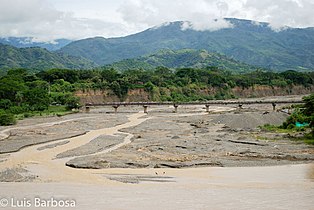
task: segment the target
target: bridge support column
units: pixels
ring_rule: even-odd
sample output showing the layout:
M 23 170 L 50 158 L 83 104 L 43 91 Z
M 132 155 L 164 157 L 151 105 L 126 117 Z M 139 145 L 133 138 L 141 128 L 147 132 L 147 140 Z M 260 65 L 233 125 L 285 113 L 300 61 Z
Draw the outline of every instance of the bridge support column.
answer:
M 88 106 L 85 107 L 85 112 L 88 113 L 90 112 L 90 107 Z
M 147 115 L 148 111 L 148 106 L 147 105 L 143 105 L 144 110 L 144 114 L 145 112 Z
M 273 109 L 274 112 L 276 109 L 276 103 L 272 103 Z
M 178 106 L 179 105 L 175 104 L 173 105 L 175 109 L 174 108 L 174 113 L 177 113 Z
M 209 112 L 209 105 L 207 104 L 205 105 L 206 111 L 207 112 Z
M 114 113 L 117 114 L 117 111 L 119 106 L 117 105 L 112 106 L 114 109 Z

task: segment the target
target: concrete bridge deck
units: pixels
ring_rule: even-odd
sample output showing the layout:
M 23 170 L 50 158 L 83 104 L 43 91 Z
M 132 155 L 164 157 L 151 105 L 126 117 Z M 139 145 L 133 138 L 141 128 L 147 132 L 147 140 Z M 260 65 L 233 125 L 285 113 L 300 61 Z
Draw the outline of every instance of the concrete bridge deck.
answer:
M 88 103 L 84 106 L 129 106 L 136 105 L 140 106 L 161 105 L 218 105 L 239 104 L 299 104 L 304 102 L 301 100 L 233 100 L 235 101 L 227 100 L 214 100 L 212 101 L 192 102 L 112 102 L 97 104 Z
M 243 105 L 258 104 L 271 104 L 274 110 L 276 109 L 276 105 L 279 104 L 299 104 L 304 102 L 301 100 L 212 100 L 214 101 L 194 102 L 112 102 L 97 104 L 88 103 L 85 105 L 86 111 L 87 113 L 88 111 L 89 113 L 90 107 L 99 106 L 111 106 L 115 109 L 114 110 L 116 114 L 119 106 L 143 106 L 144 110 L 144 113 L 147 113 L 147 110 L 148 106 L 165 106 L 173 105 L 175 110 L 173 112 L 177 112 L 178 107 L 181 105 L 205 105 L 206 111 L 209 112 L 209 106 L 212 105 L 238 105 L 240 109 L 241 109 Z

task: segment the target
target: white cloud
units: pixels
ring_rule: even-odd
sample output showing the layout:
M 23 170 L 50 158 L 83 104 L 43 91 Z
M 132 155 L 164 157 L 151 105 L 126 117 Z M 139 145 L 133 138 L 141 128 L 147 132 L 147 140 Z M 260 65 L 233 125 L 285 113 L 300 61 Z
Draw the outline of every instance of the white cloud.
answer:
M 141 27 L 147 27 L 160 24 L 163 22 L 169 22 L 179 20 L 188 21 L 192 24 L 185 24 L 185 27 L 191 27 L 197 30 L 216 30 L 222 28 L 229 27 L 231 25 L 221 19 L 225 17 L 230 17 L 248 19 L 258 21 L 269 22 L 271 27 L 276 30 L 283 28 L 287 26 L 294 27 L 307 27 L 314 26 L 314 0 L 226 0 L 170 0 L 132 0 L 134 1 L 126 0 L 119 10 L 124 20 L 128 24 L 132 24 Z M 220 21 L 214 21 L 214 19 L 218 19 Z
M 269 0 L 262 0 L 264 1 L 256 0 L 248 0 L 243 6 L 243 10 L 248 10 L 249 14 L 248 18 L 256 20 L 261 20 L 270 23 L 271 27 L 275 29 L 285 28 L 286 26 L 295 27 L 305 27 L 314 26 L 314 2 L 311 0 L 275 0 L 277 1 Z
M 184 29 L 189 28 L 202 31 L 207 30 L 217 30 L 221 28 L 230 27 L 230 24 L 223 20 L 222 19 L 226 14 L 229 9 L 228 3 L 220 0 L 210 0 L 212 1 L 200 0 L 187 1 L 177 0 L 136 0 L 134 1 L 127 1 L 122 5 L 118 11 L 121 13 L 122 17 L 127 24 L 137 25 L 140 27 L 151 27 L 155 25 L 158 25 L 164 22 L 168 22 L 180 20 L 181 21 L 189 21 L 189 24 L 183 25 Z
M 213 31 L 225 28 L 232 28 L 233 26 L 232 24 L 227 21 L 223 19 L 208 19 L 206 23 L 194 21 L 193 22 L 189 21 L 186 21 L 182 24 L 181 29 L 184 30 L 190 29 L 198 31 Z
M 98 36 L 110 37 L 117 36 L 121 36 L 141 31 L 148 28 L 167 22 L 180 21 L 186 21 L 182 27 L 183 29 L 206 30 L 217 30 L 221 28 L 232 27 L 229 23 L 223 20 L 224 17 L 230 17 L 248 19 L 257 21 L 270 22 L 271 27 L 276 30 L 280 29 L 286 26 L 297 27 L 305 27 L 314 26 L 314 0 L 267 0 L 117 0 L 113 1 L 101 0 L 1 0 L 0 15 L 0 37 L 17 36 L 30 36 L 34 37 L 38 40 L 45 40 L 47 41 L 59 38 L 68 38 L 75 39 Z
M 35 37 L 37 41 L 50 41 L 59 38 L 64 38 L 75 39 L 98 36 L 104 36 L 108 37 L 117 36 L 127 32 L 123 26 L 119 23 L 109 22 L 99 19 L 76 17 L 74 12 L 66 12 L 58 10 L 47 0 L 5 0 L 5 2 L 1 2 L 0 13 L 0 37 L 17 36 L 28 36 Z

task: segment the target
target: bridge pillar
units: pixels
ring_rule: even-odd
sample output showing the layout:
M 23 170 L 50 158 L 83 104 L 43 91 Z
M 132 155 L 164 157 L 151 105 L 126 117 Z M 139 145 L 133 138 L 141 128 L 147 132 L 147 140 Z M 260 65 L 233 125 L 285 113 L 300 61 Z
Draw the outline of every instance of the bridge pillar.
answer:
M 272 103 L 273 109 L 274 112 L 276 109 L 276 103 Z
M 114 109 L 114 113 L 117 114 L 117 112 L 119 105 L 115 105 L 111 107 L 115 108 Z
M 209 112 L 209 104 L 207 104 L 205 105 L 206 111 L 207 112 Z
M 147 105 L 143 105 L 144 110 L 144 114 L 145 112 L 147 115 L 148 111 L 148 106 Z
M 239 109 L 242 109 L 243 107 L 242 108 L 243 104 L 239 104 L 238 107 L 239 105 Z
M 175 109 L 174 112 L 177 113 L 178 106 L 179 105 L 175 104 L 173 105 Z
M 85 112 L 88 113 L 90 112 L 90 107 L 88 106 L 85 107 Z

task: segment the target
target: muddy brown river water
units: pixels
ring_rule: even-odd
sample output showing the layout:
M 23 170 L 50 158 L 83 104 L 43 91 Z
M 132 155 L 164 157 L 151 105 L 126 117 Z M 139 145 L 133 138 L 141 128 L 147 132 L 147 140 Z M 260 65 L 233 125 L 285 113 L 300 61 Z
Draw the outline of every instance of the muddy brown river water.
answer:
M 103 176 L 133 176 L 142 177 L 146 176 L 163 178 L 170 182 L 141 181 L 137 184 L 123 183 L 115 181 L 107 181 L 103 183 L 91 183 L 87 184 L 74 182 L 42 183 L 1 183 L 0 186 L 1 191 L 0 195 L 9 201 L 8 206 L 4 209 L 18 209 L 11 206 L 13 202 L 25 199 L 30 200 L 34 208 L 34 199 L 39 198 L 45 200 L 53 198 L 57 200 L 70 200 L 75 202 L 75 209 L 170 209 L 307 209 L 309 210 L 314 209 L 314 201 L 313 197 L 314 193 L 314 165 L 298 165 L 267 167 L 231 168 L 214 168 L 174 169 L 116 169 L 96 170 L 93 172 Z M 42 207 L 39 209 L 51 209 Z M 31 209 L 29 208 L 18 208 L 21 209 Z

